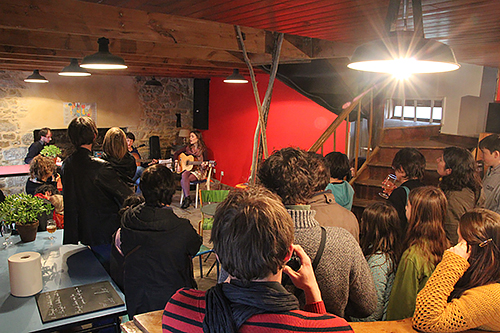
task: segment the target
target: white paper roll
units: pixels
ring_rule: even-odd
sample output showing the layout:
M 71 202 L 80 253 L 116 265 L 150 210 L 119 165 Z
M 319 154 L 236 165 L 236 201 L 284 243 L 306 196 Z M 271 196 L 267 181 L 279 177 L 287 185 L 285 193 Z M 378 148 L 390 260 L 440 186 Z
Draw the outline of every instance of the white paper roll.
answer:
M 22 252 L 11 256 L 8 260 L 11 292 L 12 296 L 24 297 L 31 296 L 41 291 L 43 287 L 41 265 L 41 255 L 36 252 Z

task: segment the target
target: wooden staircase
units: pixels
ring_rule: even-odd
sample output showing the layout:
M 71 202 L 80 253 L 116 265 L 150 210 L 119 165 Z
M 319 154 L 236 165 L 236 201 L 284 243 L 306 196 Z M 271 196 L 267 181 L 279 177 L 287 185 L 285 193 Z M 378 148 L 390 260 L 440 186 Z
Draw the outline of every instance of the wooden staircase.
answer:
M 355 196 L 352 210 L 359 220 L 365 207 L 375 201 L 381 201 L 385 200 L 377 194 L 382 191 L 381 183 L 389 173 L 393 173 L 391 164 L 396 153 L 401 149 L 407 147 L 412 147 L 418 149 L 425 157 L 427 162 L 425 175 L 423 181 L 427 185 L 437 185 L 439 181 L 436 159 L 442 155 L 442 151 L 445 147 L 452 146 L 458 146 L 470 149 L 477 147 L 478 138 L 440 134 L 441 125 L 430 125 L 428 126 L 419 126 L 403 127 L 385 128 L 381 142 L 374 150 L 367 160 L 359 170 L 356 177 L 350 181 L 355 190 Z

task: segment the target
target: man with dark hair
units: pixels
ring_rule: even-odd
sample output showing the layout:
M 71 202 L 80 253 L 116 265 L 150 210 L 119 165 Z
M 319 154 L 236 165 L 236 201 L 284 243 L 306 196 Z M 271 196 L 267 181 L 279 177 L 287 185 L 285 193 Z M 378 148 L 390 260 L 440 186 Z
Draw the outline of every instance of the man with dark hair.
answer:
M 357 317 L 367 317 L 376 310 L 377 300 L 373 278 L 359 245 L 351 234 L 343 228 L 333 227 L 325 227 L 326 240 L 323 253 L 315 270 L 315 274 L 328 312 L 344 317 L 352 316 Z M 265 187 L 279 195 L 288 212 L 294 222 L 296 243 L 302 246 L 310 258 L 315 258 L 321 243 L 323 229 L 314 217 L 316 212 L 307 204 L 315 192 L 316 176 L 311 168 L 308 153 L 299 149 L 286 148 L 275 152 L 264 161 L 258 173 L 259 180 Z
M 92 156 L 92 145 L 97 135 L 97 127 L 90 117 L 79 117 L 72 120 L 68 127 L 68 135 L 76 151 L 65 160 L 62 167 L 62 180 L 64 191 L 65 223 L 63 244 L 76 244 L 80 241 L 81 243 L 89 246 L 105 268 L 109 271 L 109 259 L 112 239 L 112 235 L 119 227 L 118 211 L 125 198 L 132 194 L 132 190 L 120 179 L 117 173 L 108 162 Z
M 31 144 L 29 148 L 28 147 L 28 152 L 24 160 L 26 164 L 30 164 L 31 160 L 41 152 L 45 145 L 47 145 L 52 139 L 52 133 L 50 129 L 46 127 L 45 127 L 40 130 L 38 134 L 40 137 L 40 139 Z
M 313 196 L 308 200 L 308 204 L 311 205 L 311 209 L 317 212 L 314 218 L 318 221 L 321 226 L 328 227 L 340 227 L 345 229 L 351 233 L 359 244 L 359 224 L 355 215 L 349 210 L 343 207 L 337 203 L 333 194 L 330 189 L 325 190 L 329 184 L 330 176 L 325 164 L 323 156 L 315 153 L 309 153 L 309 159 L 311 174 L 311 179 L 314 192 Z
M 121 249 L 125 258 L 123 276 L 124 290 L 129 318 L 137 314 L 163 309 L 166 303 L 177 290 L 184 287 L 189 288 L 196 288 L 192 267 L 192 257 L 199 251 L 202 240 L 188 219 L 178 217 L 170 206 L 176 186 L 172 172 L 165 165 L 154 165 L 144 170 L 142 175 L 140 185 L 142 193 L 145 199 L 145 203 L 130 207 L 123 213 L 121 233 Z
M 492 134 L 482 139 L 479 143 L 479 147 L 483 154 L 484 173 L 483 184 L 483 190 L 485 197 L 485 208 L 496 212 L 500 214 L 500 135 L 496 134 Z
M 233 190 L 215 213 L 211 239 L 222 265 L 230 275 L 227 283 L 218 284 L 206 292 L 189 289 L 179 290 L 166 305 L 163 315 L 162 326 L 164 332 L 270 332 L 275 330 L 282 332 L 353 332 L 344 319 L 326 313 L 325 309 L 309 258 L 301 247 L 293 244 L 294 234 L 293 222 L 277 196 L 262 188 L 250 186 L 247 190 Z M 284 271 L 298 288 L 304 290 L 306 301 L 306 311 L 299 310 L 299 304 L 295 296 L 291 294 L 280 284 Z M 293 252 L 301 260 L 301 268 L 295 271 L 285 264 L 291 257 Z
M 423 186 L 422 180 L 425 174 L 426 160 L 422 153 L 414 148 L 403 148 L 397 152 L 392 162 L 392 166 L 398 182 L 399 180 L 402 184 L 400 186 L 393 190 L 388 200 L 397 210 L 401 224 L 401 229 L 404 236 L 406 233 L 408 222 L 406 216 L 406 205 L 409 193 L 412 189 Z

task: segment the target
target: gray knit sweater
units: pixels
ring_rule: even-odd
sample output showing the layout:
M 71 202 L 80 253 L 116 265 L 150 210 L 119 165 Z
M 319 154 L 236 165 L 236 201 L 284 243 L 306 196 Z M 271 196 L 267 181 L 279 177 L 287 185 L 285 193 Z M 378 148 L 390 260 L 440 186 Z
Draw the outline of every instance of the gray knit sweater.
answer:
M 377 309 L 377 297 L 371 272 L 359 245 L 351 234 L 344 229 L 337 227 L 326 227 L 327 236 L 324 251 L 315 272 L 324 303 L 328 312 L 343 317 L 353 316 L 362 318 L 370 315 Z M 313 261 L 319 247 L 321 238 L 321 228 L 318 222 L 314 219 L 315 211 L 307 209 L 298 209 L 296 205 L 294 209 L 287 209 L 295 224 L 295 244 L 301 245 Z

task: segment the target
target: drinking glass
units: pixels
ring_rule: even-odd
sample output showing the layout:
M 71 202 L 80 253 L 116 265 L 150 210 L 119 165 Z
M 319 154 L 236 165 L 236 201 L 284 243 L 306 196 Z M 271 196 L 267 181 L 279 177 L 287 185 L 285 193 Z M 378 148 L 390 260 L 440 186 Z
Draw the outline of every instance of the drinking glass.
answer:
M 382 183 L 382 185 L 383 191 L 378 193 L 382 198 L 387 199 L 388 199 L 393 190 L 396 188 L 395 181 L 396 183 L 397 177 L 393 174 L 389 174 Z
M 55 220 L 51 219 L 50 218 L 47 222 L 46 230 L 49 232 L 50 236 L 48 239 L 51 240 L 55 239 L 54 238 L 52 234 L 56 231 L 57 228 Z
M 5 241 L 3 243 L 4 247 L 6 248 L 12 244 L 12 242 L 10 239 L 12 232 L 11 226 L 7 224 L 3 223 L 2 222 L 1 230 Z

